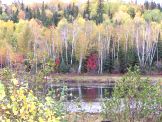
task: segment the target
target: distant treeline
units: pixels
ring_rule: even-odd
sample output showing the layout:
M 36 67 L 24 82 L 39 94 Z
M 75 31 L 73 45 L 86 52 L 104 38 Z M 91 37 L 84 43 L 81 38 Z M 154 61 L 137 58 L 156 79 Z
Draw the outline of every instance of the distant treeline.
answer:
M 46 63 L 51 66 L 55 72 L 75 72 L 82 73 L 80 72 L 105 73 L 122 73 L 126 72 L 128 67 L 136 65 L 139 65 L 144 73 L 151 72 L 151 71 L 159 73 L 162 71 L 162 40 L 161 36 L 162 28 L 162 11 L 160 4 L 156 4 L 155 2 L 145 2 L 144 5 L 139 5 L 132 3 L 112 2 L 100 0 L 95 0 L 89 1 L 89 0 L 84 4 L 73 3 L 69 4 L 64 4 L 57 2 L 50 3 L 34 4 L 27 6 L 22 3 L 14 3 L 8 6 L 2 4 L 0 8 L 0 61 L 1 67 L 8 66 L 12 67 L 16 63 L 24 64 L 28 67 L 28 71 L 33 70 L 37 71 L 38 70 L 46 67 Z

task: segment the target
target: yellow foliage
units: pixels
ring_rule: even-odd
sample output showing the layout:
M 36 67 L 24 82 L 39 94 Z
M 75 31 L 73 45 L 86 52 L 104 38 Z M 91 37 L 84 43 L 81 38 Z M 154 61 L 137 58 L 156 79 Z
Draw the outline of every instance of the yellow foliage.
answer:
M 38 120 L 40 122 L 59 122 L 59 119 L 55 117 L 55 113 L 52 109 L 47 106 L 46 102 L 48 103 L 48 100 L 43 104 L 34 96 L 32 91 L 30 91 L 25 87 L 20 87 L 20 83 L 18 86 L 18 82 L 17 80 L 13 78 L 10 82 L 14 84 L 8 89 L 13 89 L 10 91 L 10 95 L 9 99 L 3 98 L 5 99 L 0 100 L 0 102 L 3 104 L 0 104 L 0 120 L 7 122 L 8 121 L 18 121 L 33 122 Z M 10 101 L 7 101 L 8 100 Z
M 78 24 L 78 25 L 83 26 L 85 23 L 85 19 L 81 18 L 83 17 L 78 17 L 76 20 Z
M 56 28 L 60 29 L 66 25 L 68 25 L 68 23 L 66 19 L 64 18 L 58 23 L 58 27 Z
M 121 5 L 119 9 L 120 11 L 127 12 L 128 10 L 128 6 L 124 5 Z
M 46 10 L 45 12 L 47 17 L 50 18 L 52 18 L 53 14 L 50 10 Z
M 121 11 L 120 11 L 116 13 L 115 14 L 113 18 L 114 22 L 117 22 L 121 24 L 128 24 L 131 20 L 131 18 L 129 14 L 125 12 Z

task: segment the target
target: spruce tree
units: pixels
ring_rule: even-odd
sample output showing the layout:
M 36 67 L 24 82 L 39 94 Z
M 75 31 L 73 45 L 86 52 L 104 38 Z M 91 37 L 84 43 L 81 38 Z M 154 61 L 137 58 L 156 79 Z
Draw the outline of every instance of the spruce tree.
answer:
M 53 16 L 52 21 L 55 26 L 57 26 L 61 18 L 61 16 L 58 12 L 54 12 Z
M 154 62 L 157 61 L 161 61 L 162 59 L 162 39 L 160 39 L 160 33 L 159 35 L 159 40 L 157 45 L 156 56 L 154 58 Z
M 46 21 L 46 19 L 45 6 L 44 2 L 43 0 L 41 11 L 41 20 L 44 25 L 45 25 Z
M 114 69 L 114 61 L 112 52 L 113 44 L 113 39 L 111 36 L 110 43 L 110 50 L 109 54 L 108 54 L 106 59 L 104 61 L 103 70 L 109 73 L 113 73 L 112 72 Z
M 16 12 L 13 12 L 11 19 L 14 23 L 17 23 L 18 22 L 18 18 L 19 10 L 17 8 Z
M 135 48 L 131 47 L 130 49 L 129 47 L 127 54 L 126 53 L 127 59 L 126 58 L 127 62 L 126 60 L 127 63 L 127 67 L 135 67 L 133 66 L 138 65 L 138 56 Z
M 104 5 L 103 0 L 98 0 L 97 12 L 95 13 L 97 13 L 96 18 L 96 24 L 99 24 L 103 22 L 103 17 L 104 9 Z
M 92 19 L 91 18 L 91 14 L 90 16 L 91 12 L 90 8 L 90 4 L 89 0 L 87 2 L 87 4 L 83 14 L 83 18 L 87 19 L 88 20 Z
M 110 53 L 107 59 L 107 68 L 109 73 L 113 73 L 112 72 L 114 68 L 113 66 L 114 66 L 112 53 Z
M 69 7 L 68 5 L 66 9 L 64 9 L 64 16 L 67 20 L 67 21 L 72 23 L 77 17 L 78 15 L 79 10 L 77 6 L 75 6 L 74 2 L 72 6 L 70 3 Z
M 152 1 L 150 4 L 150 9 L 152 10 L 156 8 L 156 3 Z
M 21 6 L 21 10 L 23 10 L 24 12 L 25 9 L 23 1 L 22 0 Z
M 161 6 L 159 2 L 156 7 L 157 9 L 161 10 Z
M 2 7 L 0 5 L 0 15 L 2 15 L 3 11 L 2 12 Z
M 32 13 L 30 8 L 26 7 L 25 12 L 25 19 L 29 20 L 32 19 Z M 35 15 L 35 11 L 33 12 Z M 33 16 L 35 17 L 37 15 Z
M 79 11 L 79 9 L 77 5 L 76 7 L 74 3 L 73 2 L 72 11 L 72 15 L 75 21 L 76 17 L 77 18 Z
M 40 20 L 41 20 L 41 14 L 39 8 L 36 10 L 36 18 Z
M 120 73 L 125 73 L 127 66 L 126 60 L 126 56 L 124 51 L 121 45 L 119 48 L 119 67 Z
M 145 1 L 144 6 L 147 11 L 149 8 L 149 2 L 147 1 Z

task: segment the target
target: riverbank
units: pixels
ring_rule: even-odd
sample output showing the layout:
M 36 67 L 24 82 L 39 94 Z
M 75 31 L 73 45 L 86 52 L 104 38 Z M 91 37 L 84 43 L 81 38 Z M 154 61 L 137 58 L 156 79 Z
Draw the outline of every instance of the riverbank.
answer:
M 115 81 L 115 82 L 120 80 L 121 79 L 123 75 L 122 74 L 118 75 L 111 75 L 107 74 L 101 75 L 97 75 L 81 74 L 82 75 L 74 74 L 53 74 L 49 76 L 48 75 L 48 79 L 58 79 L 56 80 L 71 82 L 69 81 L 74 82 L 84 82 L 88 83 L 86 82 L 90 83 L 88 82 L 99 83 L 110 82 Z M 162 75 L 143 75 L 142 78 L 148 78 L 153 81 L 162 81 Z

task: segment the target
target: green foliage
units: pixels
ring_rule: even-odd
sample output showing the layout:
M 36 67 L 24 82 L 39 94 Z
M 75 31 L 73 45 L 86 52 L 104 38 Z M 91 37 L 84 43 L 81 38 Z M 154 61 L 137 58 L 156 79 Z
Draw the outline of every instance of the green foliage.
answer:
M 65 63 L 62 59 L 60 66 L 59 67 L 59 71 L 63 73 L 68 73 L 70 69 L 70 67 L 66 64 Z
M 16 12 L 13 12 L 13 14 L 11 18 L 12 21 L 16 23 L 19 21 L 18 18 L 19 10 L 17 8 Z
M 145 20 L 151 22 L 152 21 L 156 22 L 160 22 L 162 19 L 162 15 L 160 11 L 161 10 L 155 9 L 153 10 L 151 10 L 145 11 L 143 15 Z
M 33 15 L 32 14 L 32 10 L 31 9 L 27 7 L 25 10 L 25 19 L 28 20 L 32 19 Z
M 103 0 L 98 0 L 97 10 L 96 14 L 97 12 L 96 19 L 96 24 L 99 24 L 103 22 L 104 20 L 103 16 L 104 12 L 104 5 Z
M 32 6 L 27 6 L 23 3 L 17 3 L 7 7 L 11 9 L 11 12 L 9 9 L 3 10 L 6 8 L 0 9 L 0 19 L 2 20 L 0 26 L 0 61 L 2 67 L 7 65 L 7 61 L 12 64 L 15 62 L 21 62 L 17 55 L 21 55 L 24 59 L 31 51 L 33 54 L 32 59 L 28 66 L 27 70 L 34 71 L 30 73 L 36 72 L 42 68 L 42 60 L 48 56 L 52 55 L 52 59 L 61 56 L 64 61 L 57 68 L 57 72 L 69 72 L 69 63 L 76 70 L 79 63 L 74 61 L 74 59 L 80 60 L 80 63 L 83 64 L 79 70 L 85 65 L 85 61 L 81 63 L 81 59 L 86 57 L 86 55 L 90 53 L 91 48 L 94 48 L 99 54 L 99 51 L 103 51 L 103 67 L 104 71 L 109 72 L 115 71 L 124 73 L 127 67 L 137 64 L 143 65 L 143 58 L 141 62 L 140 57 L 148 55 L 152 55 L 154 59 L 152 63 L 152 58 L 146 58 L 146 66 L 150 62 L 149 70 L 155 63 L 161 64 L 161 43 L 158 39 L 156 33 L 161 33 L 161 23 L 162 18 L 161 7 L 153 2 L 145 2 L 145 8 L 134 4 L 124 3 L 119 0 L 113 1 L 115 0 L 95 0 L 93 1 L 87 0 L 87 3 L 82 3 L 78 6 L 77 2 L 65 5 L 52 3 L 32 4 Z M 142 54 L 137 55 L 137 52 L 142 53 L 142 47 L 145 43 L 137 44 L 137 30 L 139 30 L 139 36 L 138 40 L 146 40 L 146 47 L 148 46 L 149 48 L 144 48 L 148 51 L 143 51 L 148 54 L 140 55 Z M 99 37 L 98 34 L 98 24 L 103 25 L 99 30 L 101 34 L 101 42 L 104 43 L 100 45 L 97 41 Z M 154 51 L 158 48 L 157 56 L 154 55 Z M 155 43 L 154 49 L 150 49 L 154 44 Z M 126 45 L 128 46 L 128 50 L 126 50 Z M 109 42 L 109 37 L 112 40 Z M 158 41 L 157 47 L 155 46 Z M 127 35 L 128 33 L 128 37 L 124 37 Z M 120 45 L 120 51 L 118 49 Z M 157 71 L 161 73 L 161 70 Z M 83 15 L 83 18 L 80 16 Z
M 112 53 L 111 53 L 107 56 L 109 57 L 105 59 L 103 67 L 103 70 L 109 73 L 113 73 L 112 72 L 114 68 L 113 65 L 114 67 L 114 61 L 113 60 Z
M 147 11 L 149 8 L 149 2 L 147 1 L 145 1 L 144 6 Z
M 139 63 L 138 58 L 135 48 L 134 50 L 134 48 L 130 48 L 127 53 L 127 63 L 129 66 L 130 67 L 135 67 L 133 66 L 138 65 L 138 61 Z
M 133 7 L 130 7 L 127 12 L 131 17 L 133 19 L 135 16 L 136 15 L 135 10 Z
M 105 10 L 108 12 L 108 16 L 111 18 L 109 19 L 112 19 L 114 15 L 119 9 L 120 4 L 118 3 L 114 3 L 116 2 L 112 3 L 114 2 L 111 3 L 111 2 L 107 4 L 106 5 L 105 9 L 106 8 Z
M 159 39 L 157 46 L 158 46 L 158 51 L 157 49 L 158 53 L 158 57 L 159 59 L 157 60 L 161 60 L 162 58 L 162 39 Z M 157 59 L 157 58 L 156 57 L 156 59 Z
M 59 12 L 55 12 L 53 15 L 53 16 L 52 20 L 55 26 L 57 26 L 62 17 L 62 16 Z
M 42 71 L 43 71 L 44 76 L 46 76 L 50 73 L 54 71 L 54 65 L 55 65 L 53 60 L 49 59 L 44 65 L 44 67 Z
M 83 18 L 87 19 L 88 20 L 92 19 L 91 18 L 91 12 L 90 5 L 90 1 L 88 0 L 87 3 L 86 7 L 83 13 Z
M 0 81 L 0 100 L 1 100 L 5 97 L 5 93 L 4 88 L 5 88 L 4 85 L 3 86 L 1 79 Z
M 11 69 L 7 67 L 8 68 L 3 68 L 0 72 L 2 76 L 2 81 L 3 79 L 8 80 L 12 78 L 12 73 Z
M 46 19 L 45 6 L 45 4 L 43 0 L 41 11 L 41 14 L 40 18 L 42 19 L 40 19 L 43 23 L 44 25 L 46 21 Z
M 126 59 L 126 55 L 123 49 L 121 48 L 123 47 L 119 47 L 119 70 L 121 73 L 125 73 L 126 72 L 127 64 Z
M 0 5 L 0 15 L 3 13 L 2 8 Z
M 156 118 L 156 120 L 160 119 L 161 114 L 160 113 L 160 109 L 159 111 L 162 102 L 160 84 L 156 82 L 157 83 L 152 83 L 149 79 L 145 79 L 141 78 L 139 69 L 136 65 L 134 68 L 130 68 L 128 69 L 128 73 L 124 75 L 122 79 L 118 81 L 113 91 L 114 91 L 111 99 L 105 99 L 103 103 L 103 114 L 104 118 L 112 121 L 119 122 L 137 121 L 139 122 L 143 120 L 147 120 L 151 115 L 152 119 L 152 120 Z
M 71 4 L 67 6 L 67 7 L 64 11 L 64 16 L 67 20 L 68 22 L 72 22 L 77 18 L 79 10 L 77 6 L 73 3 L 71 6 Z
M 2 14 L 0 14 L 0 20 L 4 20 L 5 21 L 9 20 L 9 16 L 5 13 L 7 12 L 2 12 Z

